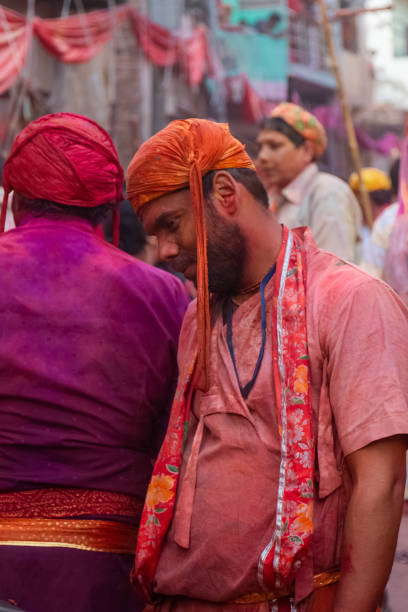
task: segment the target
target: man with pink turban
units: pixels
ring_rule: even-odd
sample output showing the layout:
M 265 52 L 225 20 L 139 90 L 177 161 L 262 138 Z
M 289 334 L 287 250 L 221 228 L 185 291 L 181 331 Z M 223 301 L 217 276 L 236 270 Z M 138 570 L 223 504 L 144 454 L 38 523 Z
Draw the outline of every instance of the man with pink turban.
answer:
M 279 221 L 291 228 L 302 226 L 310 227 L 317 245 L 321 248 L 329 251 L 344 259 L 356 263 L 360 257 L 360 238 L 361 212 L 357 201 L 347 183 L 331 174 L 319 171 L 317 161 L 324 153 L 327 143 L 327 138 L 324 128 L 316 117 L 301 107 L 289 102 L 278 104 L 269 116 L 261 121 L 259 134 L 257 139 L 259 150 L 256 162 L 258 172 L 269 195 L 270 203 Z
M 123 197 L 123 173 L 113 143 L 105 131 L 88 118 L 67 114 L 54 114 L 30 123 L 16 139 L 3 171 L 4 200 L 1 219 L 3 223 L 9 195 L 13 192 L 12 206 L 17 228 L 0 235 L 1 320 L 0 370 L 0 600 L 10 600 L 28 612 L 136 612 L 143 606 L 128 581 L 144 494 L 167 421 L 177 373 L 175 357 L 180 325 L 188 301 L 178 279 L 139 261 L 105 242 L 96 232 L 96 227 Z

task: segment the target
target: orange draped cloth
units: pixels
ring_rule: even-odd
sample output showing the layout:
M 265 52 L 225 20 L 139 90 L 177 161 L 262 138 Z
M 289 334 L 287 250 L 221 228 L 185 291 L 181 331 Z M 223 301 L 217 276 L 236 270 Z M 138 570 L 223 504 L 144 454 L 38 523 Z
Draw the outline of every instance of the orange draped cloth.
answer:
M 210 317 L 207 260 L 207 238 L 204 214 L 204 200 L 202 188 L 202 177 L 210 171 L 232 168 L 255 168 L 245 149 L 244 145 L 232 136 L 227 125 L 201 119 L 175 120 L 143 144 L 133 158 L 127 171 L 127 196 L 137 212 L 150 201 L 177 190 L 189 187 L 195 219 L 197 240 L 197 273 L 198 305 L 197 309 L 199 353 L 198 360 L 199 372 L 204 375 L 200 383 L 201 388 L 207 388 L 210 335 Z

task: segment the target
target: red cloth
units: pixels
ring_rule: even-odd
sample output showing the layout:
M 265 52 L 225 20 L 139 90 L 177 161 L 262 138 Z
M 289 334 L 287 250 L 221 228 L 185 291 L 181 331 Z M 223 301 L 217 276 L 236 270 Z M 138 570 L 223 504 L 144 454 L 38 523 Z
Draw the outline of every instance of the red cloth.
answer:
M 159 66 L 167 66 L 172 65 L 177 61 L 178 47 L 178 38 L 165 28 L 152 22 L 138 14 L 135 10 L 130 13 L 132 27 L 137 41 L 141 46 L 147 58 L 153 63 Z
M 59 113 L 45 116 L 31 123 L 17 136 L 4 167 L 2 181 L 6 198 L 9 191 L 13 190 L 28 198 L 49 200 L 63 204 L 84 207 L 92 207 L 108 203 L 117 203 L 123 199 L 123 174 L 113 142 L 106 131 L 88 118 L 67 113 Z
M 198 85 L 207 71 L 211 74 L 215 73 L 214 62 L 210 50 L 205 26 L 200 26 L 189 37 L 181 37 L 141 16 L 135 11 L 131 11 L 130 15 L 134 33 L 146 56 L 150 61 L 159 66 L 169 66 L 179 62 L 186 73 L 189 85 Z
M 304 6 L 302 2 L 299 0 L 288 0 L 287 7 L 288 5 L 289 10 L 293 12 L 300 13 L 304 10 Z
M 241 75 L 243 87 L 243 100 L 242 102 L 243 118 L 250 123 L 257 123 L 270 114 L 273 104 L 261 98 L 252 86 L 249 79 L 246 75 Z
M 0 95 L 11 87 L 24 65 L 27 51 L 30 34 L 25 18 L 11 10 L 0 6 Z
M 119 22 L 123 21 L 128 15 L 129 11 L 126 6 L 115 10 L 102 10 L 89 12 L 58 19 L 36 19 L 34 23 L 34 31 L 46 49 L 53 55 L 63 62 L 78 63 L 88 61 L 97 55 L 103 46 L 110 40 L 113 30 Z
M 199 26 L 192 35 L 185 40 L 180 40 L 179 53 L 180 57 L 180 61 L 187 75 L 189 85 L 197 85 L 202 82 L 203 77 L 206 72 L 213 74 L 212 60 L 205 26 Z
M 186 38 L 182 37 L 159 25 L 141 16 L 134 9 L 124 6 L 113 10 L 99 10 L 56 19 L 46 19 L 36 18 L 33 23 L 33 31 L 47 51 L 61 61 L 69 63 L 79 63 L 88 61 L 97 55 L 101 49 L 110 39 L 114 28 L 125 19 L 130 19 L 136 39 L 149 61 L 159 66 L 167 66 L 179 63 L 187 75 L 189 85 L 199 84 L 207 72 L 211 74 L 216 73 L 215 60 L 211 54 L 205 26 L 201 26 Z M 0 7 L 0 93 L 6 91 L 14 82 L 24 65 L 31 33 L 27 20 L 16 12 Z

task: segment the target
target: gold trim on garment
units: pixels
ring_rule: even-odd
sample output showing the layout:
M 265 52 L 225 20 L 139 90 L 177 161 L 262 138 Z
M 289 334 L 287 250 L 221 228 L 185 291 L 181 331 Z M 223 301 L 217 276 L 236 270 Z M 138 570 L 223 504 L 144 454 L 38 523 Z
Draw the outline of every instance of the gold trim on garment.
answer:
M 100 520 L 74 519 L 36 519 L 0 519 L 0 545 L 9 546 L 63 547 L 91 551 L 125 554 L 135 554 L 137 539 L 137 526 L 114 521 Z
M 269 591 L 262 593 L 253 593 L 239 597 L 231 602 L 229 603 L 240 604 L 256 604 L 280 599 L 294 594 L 294 588 L 290 589 L 285 589 L 273 591 Z M 313 584 L 314 589 L 325 587 L 338 582 L 340 575 L 340 571 L 336 569 L 314 575 Z

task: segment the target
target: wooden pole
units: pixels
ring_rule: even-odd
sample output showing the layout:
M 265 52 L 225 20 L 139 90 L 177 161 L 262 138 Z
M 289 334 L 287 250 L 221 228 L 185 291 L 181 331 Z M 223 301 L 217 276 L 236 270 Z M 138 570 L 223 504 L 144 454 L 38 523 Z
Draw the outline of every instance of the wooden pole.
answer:
M 351 113 L 346 97 L 334 44 L 333 34 L 328 14 L 325 0 L 318 0 L 321 9 L 322 19 L 322 24 L 324 29 L 326 44 L 330 58 L 332 70 L 336 80 L 342 112 L 347 134 L 350 151 L 354 168 L 359 177 L 360 205 L 367 225 L 371 228 L 373 223 L 373 217 L 369 195 L 361 175 L 361 166 L 360 155 Z
M 393 5 L 392 4 L 381 7 L 368 8 L 350 9 L 340 9 L 334 12 L 334 14 L 330 17 L 330 21 L 334 21 L 334 20 L 343 18 L 352 17 L 379 12 L 393 10 Z

